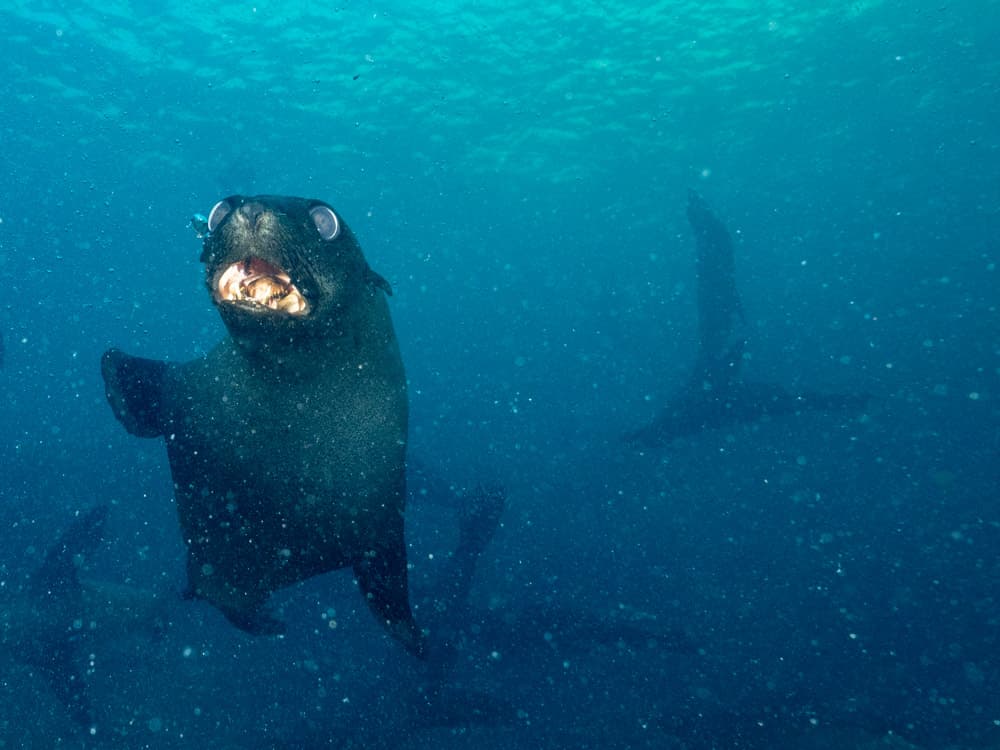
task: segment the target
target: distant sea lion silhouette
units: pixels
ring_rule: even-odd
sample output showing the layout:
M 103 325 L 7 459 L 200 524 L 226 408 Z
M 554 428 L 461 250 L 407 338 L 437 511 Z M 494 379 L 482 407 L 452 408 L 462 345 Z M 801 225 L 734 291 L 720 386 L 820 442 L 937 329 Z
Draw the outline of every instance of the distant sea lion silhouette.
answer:
M 697 301 L 699 325 L 699 352 L 694 371 L 686 383 L 671 398 L 651 423 L 626 435 L 626 442 L 642 445 L 666 444 L 678 438 L 729 425 L 752 422 L 767 416 L 797 413 L 808 410 L 850 410 L 863 408 L 869 396 L 861 394 L 829 394 L 810 391 L 790 392 L 778 384 L 744 381 L 740 375 L 746 331 L 746 321 L 736 285 L 733 243 L 725 226 L 699 194 L 692 190 L 689 194 L 687 215 L 696 240 Z
M 101 361 L 107 396 L 116 416 L 132 435 L 165 438 L 188 559 L 189 594 L 213 603 L 234 625 L 251 633 L 279 633 L 283 627 L 263 607 L 272 590 L 350 565 L 373 613 L 412 652 L 422 656 L 425 642 L 409 608 L 404 536 L 405 476 L 408 410 L 405 373 L 384 294 L 392 294 L 387 282 L 370 268 L 351 230 L 326 202 L 295 197 L 234 195 L 219 202 L 196 227 L 201 230 L 207 287 L 230 334 L 205 357 L 179 365 L 128 356 L 113 349 Z
M 81 560 L 93 553 L 101 542 L 107 511 L 107 506 L 97 506 L 76 516 L 70 525 L 47 550 L 41 564 L 16 594 L 7 587 L 0 611 L 0 644 L 10 649 L 18 660 L 38 670 L 77 723 L 87 725 L 93 721 L 93 708 L 81 665 L 85 660 L 86 648 L 83 637 L 90 634 L 80 626 L 74 627 L 74 623 L 89 623 L 93 611 L 79 576 Z
M 100 505 L 77 513 L 64 531 L 49 545 L 39 566 L 24 578 L 7 577 L 6 586 L 0 587 L 0 651 L 3 657 L 28 667 L 48 684 L 76 723 L 89 728 L 99 716 L 101 707 L 92 700 L 89 689 L 88 662 L 92 667 L 95 651 L 104 654 L 109 643 L 117 644 L 134 633 L 149 638 L 159 636 L 169 617 L 166 599 L 160 593 L 89 576 L 88 571 L 94 553 L 106 543 L 105 530 L 108 506 Z

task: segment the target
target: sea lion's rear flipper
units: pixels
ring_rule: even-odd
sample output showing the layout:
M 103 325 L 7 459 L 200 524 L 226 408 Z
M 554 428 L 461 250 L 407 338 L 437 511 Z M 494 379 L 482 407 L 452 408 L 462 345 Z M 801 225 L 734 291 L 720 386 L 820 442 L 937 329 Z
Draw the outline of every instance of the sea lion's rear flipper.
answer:
M 354 565 L 354 571 L 363 595 L 373 613 L 392 635 L 396 638 L 412 653 L 423 659 L 426 655 L 425 639 L 413 618 L 408 599 L 407 569 L 402 524 L 400 521 L 397 530 L 393 530 L 382 539 L 379 546 L 366 554 L 363 560 Z
M 459 512 L 459 548 L 467 551 L 470 556 L 478 557 L 493 538 L 500 524 L 500 520 L 506 505 L 506 489 L 498 483 L 480 484 L 465 497 Z
M 695 190 L 689 190 L 687 215 L 694 234 L 696 247 L 697 299 L 700 349 L 694 377 L 706 381 L 711 387 L 720 387 L 738 378 L 742 357 L 746 324 L 740 297 L 736 286 L 733 242 L 727 229 L 701 196 Z
M 78 557 L 92 554 L 97 548 L 101 541 L 108 510 L 107 505 L 99 505 L 78 515 L 70 525 L 48 549 L 41 565 L 31 576 L 31 586 L 48 596 L 59 594 L 77 594 L 81 588 L 78 578 Z
M 445 570 L 443 592 L 436 603 L 436 608 L 452 616 L 456 611 L 460 612 L 467 607 L 473 578 L 479 558 L 494 536 L 500 525 L 500 520 L 506 505 L 507 496 L 505 488 L 496 482 L 486 485 L 480 484 L 463 498 L 458 513 L 459 536 L 457 546 Z
M 85 726 L 91 725 L 94 720 L 93 704 L 90 698 L 87 684 L 81 671 L 76 664 L 78 657 L 76 650 L 69 642 L 50 644 L 43 658 L 36 660 L 29 660 L 44 678 L 60 702 L 67 708 L 72 718 L 78 725 Z
M 165 394 L 172 366 L 164 362 L 130 356 L 116 349 L 111 349 L 104 353 L 101 363 L 102 375 L 105 381 L 106 397 L 115 415 L 129 433 L 141 437 L 156 437 L 164 434 L 167 421 Z
M 81 513 L 47 550 L 42 564 L 32 574 L 29 580 L 32 596 L 40 613 L 50 619 L 66 618 L 69 613 L 75 616 L 83 606 L 83 590 L 78 577 L 80 557 L 92 554 L 101 542 L 108 510 L 107 506 L 100 505 Z M 93 721 L 93 708 L 88 695 L 86 681 L 78 665 L 79 657 L 78 648 L 74 640 L 80 635 L 67 623 L 62 627 L 50 628 L 48 623 L 40 623 L 37 629 L 38 648 L 27 649 L 24 654 L 26 661 L 36 668 L 78 724 L 85 725 Z

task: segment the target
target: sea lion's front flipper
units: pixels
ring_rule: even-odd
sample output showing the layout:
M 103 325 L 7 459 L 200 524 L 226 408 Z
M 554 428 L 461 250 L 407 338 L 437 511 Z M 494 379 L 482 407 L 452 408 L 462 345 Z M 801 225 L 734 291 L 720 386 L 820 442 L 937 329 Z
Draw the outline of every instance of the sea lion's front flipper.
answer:
M 116 349 L 111 349 L 104 353 L 101 363 L 102 375 L 104 379 L 107 399 L 115 415 L 129 433 L 141 437 L 156 437 L 164 434 L 167 420 L 165 405 L 165 393 L 172 366 L 164 362 L 130 356 Z
M 425 639 L 415 622 L 409 605 L 406 560 L 401 519 L 398 528 L 387 534 L 378 547 L 368 552 L 362 560 L 354 565 L 354 572 L 366 601 L 378 620 L 414 655 L 424 659 L 426 654 Z
M 694 234 L 696 246 L 697 296 L 700 348 L 695 377 L 706 381 L 712 386 L 722 386 L 738 377 L 742 358 L 745 318 L 736 284 L 733 242 L 727 228 L 697 191 L 691 190 L 688 196 L 687 216 Z

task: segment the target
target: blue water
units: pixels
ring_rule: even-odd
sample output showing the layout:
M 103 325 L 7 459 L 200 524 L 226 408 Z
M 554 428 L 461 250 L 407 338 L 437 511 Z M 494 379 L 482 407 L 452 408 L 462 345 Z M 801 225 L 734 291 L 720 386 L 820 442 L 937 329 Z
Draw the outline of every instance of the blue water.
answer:
M 0 175 L 0 332 L 4 338 L 0 574 L 6 621 L 25 610 L 23 581 L 79 509 L 111 503 L 106 539 L 83 572 L 117 591 L 118 609 L 94 604 L 79 663 L 98 708 L 91 727 L 75 723 L 7 628 L 2 644 L 0 742 L 3 746 L 186 747 L 895 748 L 1000 747 L 1000 509 L 1000 287 L 996 265 L 1000 251 L 1000 2 L 857 2 L 557 3 L 11 2 L 0 7 Z M 448 699 L 427 705 L 428 672 L 381 632 L 344 571 L 275 594 L 290 631 L 283 640 L 246 637 L 205 604 L 183 600 L 184 553 L 162 444 L 128 436 L 106 406 L 98 359 L 107 347 L 180 362 L 203 354 L 225 334 L 205 291 L 189 217 L 235 192 L 304 194 L 331 202 L 353 227 L 373 268 L 393 283 L 391 306 L 411 383 L 411 448 L 460 486 L 499 479 L 510 497 L 502 528 L 478 566 L 467 645 L 447 675 Z M 687 187 L 703 193 L 737 237 L 736 273 L 751 327 L 746 376 L 794 387 L 872 394 L 864 414 L 810 413 L 705 433 L 650 451 L 623 446 L 620 435 L 649 420 L 689 372 L 696 350 L 694 247 L 683 209 Z M 456 536 L 452 508 L 415 501 L 407 511 L 413 595 L 426 601 Z

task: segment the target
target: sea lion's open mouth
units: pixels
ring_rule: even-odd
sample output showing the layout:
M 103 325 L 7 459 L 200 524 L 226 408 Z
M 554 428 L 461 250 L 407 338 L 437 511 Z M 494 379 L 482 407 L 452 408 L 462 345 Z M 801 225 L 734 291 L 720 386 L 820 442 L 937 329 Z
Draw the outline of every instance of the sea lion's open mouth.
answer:
M 230 265 L 219 277 L 216 290 L 219 301 L 248 304 L 297 316 L 306 315 L 309 311 L 309 305 L 301 293 L 291 281 L 289 275 L 280 268 L 259 258 L 252 257 Z

